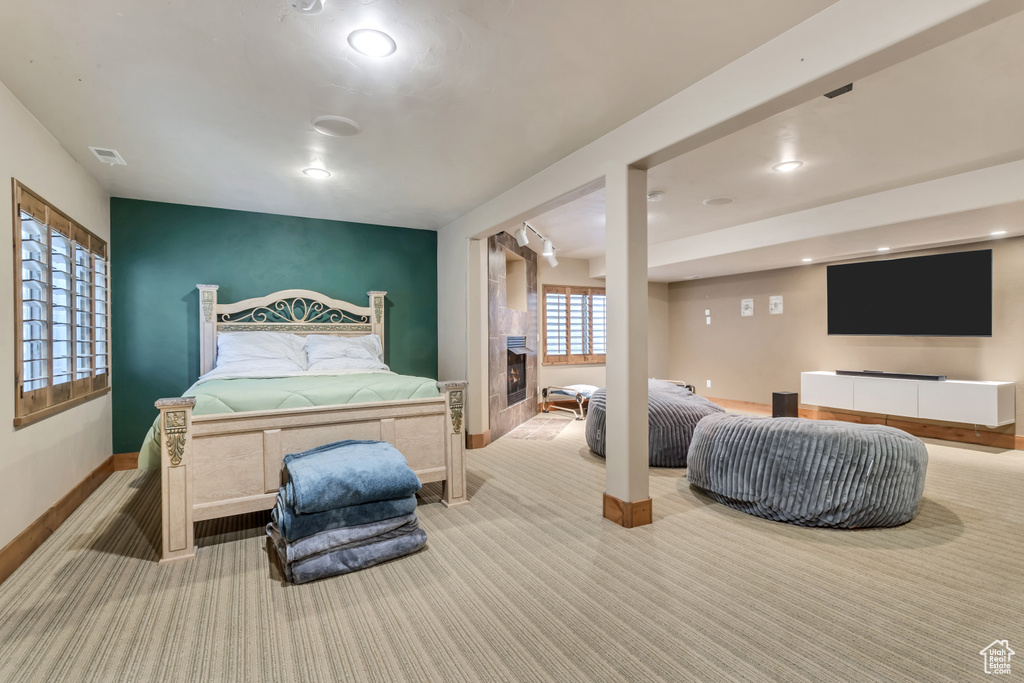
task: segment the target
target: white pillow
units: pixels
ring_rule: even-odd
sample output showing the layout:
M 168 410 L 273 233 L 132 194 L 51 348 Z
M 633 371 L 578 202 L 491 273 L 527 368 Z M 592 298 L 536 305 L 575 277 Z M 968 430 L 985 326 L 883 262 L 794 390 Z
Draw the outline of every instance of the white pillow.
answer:
M 374 360 L 383 363 L 383 350 L 380 338 L 375 334 L 356 337 L 345 337 L 325 335 L 309 335 L 305 341 L 305 349 L 310 366 L 316 363 L 328 360 L 344 358 Z
M 228 367 L 242 371 L 268 368 L 277 371 L 305 371 L 308 364 L 304 345 L 305 339 L 293 333 L 254 331 L 252 332 L 228 332 L 220 333 L 217 338 L 217 368 Z

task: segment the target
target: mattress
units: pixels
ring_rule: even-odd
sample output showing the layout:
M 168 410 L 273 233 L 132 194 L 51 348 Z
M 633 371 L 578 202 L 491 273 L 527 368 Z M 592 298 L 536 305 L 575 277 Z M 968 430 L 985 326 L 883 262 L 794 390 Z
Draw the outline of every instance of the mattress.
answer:
M 211 379 L 199 382 L 182 395 L 197 397 L 193 415 L 205 415 L 347 404 L 438 397 L 439 392 L 433 379 L 382 372 L 343 374 L 305 374 L 283 377 L 244 377 Z M 139 469 L 158 469 L 160 462 L 158 416 L 147 434 L 140 450 Z

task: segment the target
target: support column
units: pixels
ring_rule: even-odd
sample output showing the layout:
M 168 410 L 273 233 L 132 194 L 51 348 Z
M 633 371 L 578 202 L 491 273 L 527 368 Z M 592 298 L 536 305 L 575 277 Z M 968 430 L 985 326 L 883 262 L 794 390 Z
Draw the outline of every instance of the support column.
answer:
M 606 489 L 603 507 L 603 516 L 627 528 L 652 523 L 652 509 L 649 495 L 648 452 L 648 402 L 647 381 L 648 359 L 647 334 L 647 171 L 610 163 L 606 169 L 606 280 L 608 323 L 606 378 Z

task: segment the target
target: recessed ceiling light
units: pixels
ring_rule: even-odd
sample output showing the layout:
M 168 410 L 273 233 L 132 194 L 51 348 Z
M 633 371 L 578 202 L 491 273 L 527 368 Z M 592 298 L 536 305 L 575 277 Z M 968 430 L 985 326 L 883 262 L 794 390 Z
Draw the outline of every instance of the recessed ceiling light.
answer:
M 807 263 L 809 263 L 813 261 L 813 259 L 811 258 L 804 258 L 803 257 L 802 262 Z
M 347 41 L 351 47 L 361 54 L 373 57 L 385 57 L 395 52 L 397 46 L 394 40 L 387 34 L 373 29 L 359 29 L 349 34 Z
M 719 197 L 714 197 L 705 199 L 702 203 L 707 206 L 717 206 L 726 205 L 731 203 L 735 200 L 731 197 L 725 196 L 721 196 Z
M 802 166 L 804 162 L 796 160 L 788 160 L 776 164 L 772 166 L 772 170 L 779 172 L 790 172 Z
M 310 167 L 302 170 L 306 176 L 317 179 L 325 179 L 331 176 L 331 173 L 325 169 L 317 167 Z
M 328 116 L 321 116 L 313 120 L 314 128 L 319 132 L 325 135 L 339 137 L 344 137 L 357 135 L 362 130 L 361 125 L 350 119 L 338 116 L 326 115 Z
M 882 246 L 877 249 L 877 251 L 881 252 L 885 252 L 890 250 L 890 247 L 886 246 Z
M 1007 234 L 1007 230 L 998 230 L 990 233 L 991 236 L 1001 236 Z
M 664 197 L 666 192 L 660 191 L 653 191 L 647 194 L 647 200 L 650 202 L 656 202 L 661 201 Z

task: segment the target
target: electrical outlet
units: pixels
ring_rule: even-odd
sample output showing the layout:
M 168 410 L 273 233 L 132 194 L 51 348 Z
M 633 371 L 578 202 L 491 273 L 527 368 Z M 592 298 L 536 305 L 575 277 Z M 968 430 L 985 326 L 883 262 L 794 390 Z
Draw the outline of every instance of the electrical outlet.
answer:
M 709 309 L 705 309 L 705 316 L 710 316 L 711 314 L 711 310 Z
M 706 387 L 709 388 L 711 387 L 711 380 L 709 379 L 707 380 L 706 381 Z
M 706 324 L 709 325 L 711 324 L 711 318 L 712 317 L 708 316 L 706 318 Z

